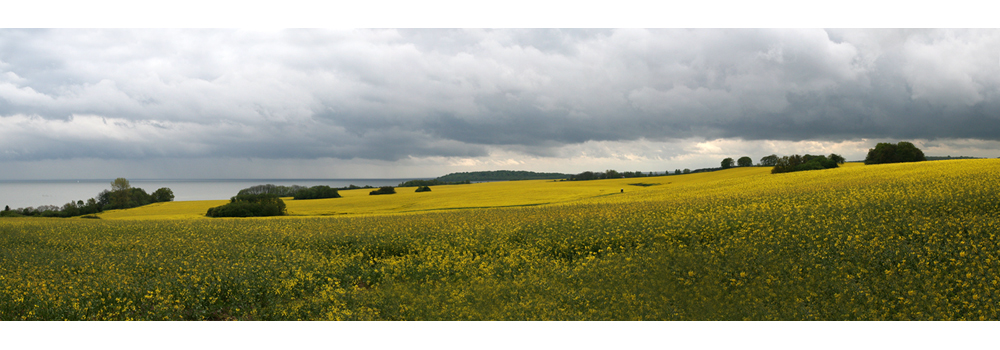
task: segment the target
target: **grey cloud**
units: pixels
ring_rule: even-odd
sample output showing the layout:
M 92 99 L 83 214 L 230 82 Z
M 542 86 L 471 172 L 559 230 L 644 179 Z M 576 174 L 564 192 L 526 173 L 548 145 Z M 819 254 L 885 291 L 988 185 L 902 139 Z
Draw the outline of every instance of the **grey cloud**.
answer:
M 0 131 L 0 159 L 199 157 L 321 158 L 395 160 L 411 157 L 475 157 L 488 155 L 490 149 L 503 149 L 539 156 L 558 156 L 560 147 L 597 141 L 668 140 L 699 138 L 734 138 L 748 140 L 847 140 L 865 138 L 1000 140 L 1000 30 L 645 30 L 291 30 L 275 32 L 209 30 L 0 30 L 0 125 L 19 128 Z M 143 138 L 117 137 L 118 129 L 97 128 L 86 138 L 72 131 L 73 117 L 94 116 L 115 120 L 139 131 Z

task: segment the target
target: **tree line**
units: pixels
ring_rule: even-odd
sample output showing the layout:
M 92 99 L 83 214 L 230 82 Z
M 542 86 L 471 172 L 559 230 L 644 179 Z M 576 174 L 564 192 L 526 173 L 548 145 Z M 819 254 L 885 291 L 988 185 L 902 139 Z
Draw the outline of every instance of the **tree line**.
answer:
M 350 185 L 345 187 L 332 187 L 325 185 L 321 185 L 309 187 L 296 185 L 288 186 L 282 186 L 270 184 L 256 185 L 240 190 L 236 195 L 253 195 L 266 194 L 275 195 L 279 197 L 292 197 L 297 200 L 302 199 L 340 198 L 338 190 L 366 189 L 375 187 L 369 185 L 363 186 Z
M 498 170 L 494 171 L 456 172 L 434 179 L 442 183 L 435 183 L 421 184 L 426 186 L 451 183 L 468 183 L 472 181 L 501 181 L 524 180 L 551 179 L 564 179 L 570 176 L 569 174 L 555 173 L 546 173 L 527 171 Z M 408 186 L 399 186 L 403 188 Z
M 62 206 L 46 205 L 35 207 L 20 208 L 13 210 L 6 205 L 0 216 L 71 217 L 85 215 L 91 215 L 108 210 L 133 208 L 153 203 L 173 201 L 175 197 L 172 190 L 166 187 L 158 189 L 151 194 L 140 188 L 132 187 L 126 178 L 118 178 L 111 182 L 111 189 L 100 192 L 97 196 L 86 201 L 81 200 L 68 202 Z
M 471 184 L 471 180 L 467 180 L 452 182 L 448 182 L 437 179 L 432 179 L 428 180 L 411 180 L 400 183 L 397 187 L 416 187 L 433 186 L 442 185 L 465 184 Z

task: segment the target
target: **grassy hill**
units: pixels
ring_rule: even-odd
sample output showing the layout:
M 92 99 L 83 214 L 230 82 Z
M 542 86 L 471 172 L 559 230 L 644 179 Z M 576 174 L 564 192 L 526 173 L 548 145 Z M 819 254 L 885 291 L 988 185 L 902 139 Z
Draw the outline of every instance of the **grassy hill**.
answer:
M 289 319 L 403 320 L 807 320 L 1000 319 L 1000 201 L 1000 159 L 976 159 L 865 166 L 853 163 L 836 169 L 771 175 L 768 168 L 737 168 L 707 173 L 640 179 L 651 186 L 633 186 L 637 178 L 574 182 L 526 181 L 434 187 L 433 192 L 372 196 L 363 191 L 342 191 L 343 198 L 288 202 L 289 217 L 209 219 L 200 215 L 216 202 L 174 202 L 101 214 L 102 219 L 0 218 L 0 279 L 0 319 L 177 319 L 266 320 Z

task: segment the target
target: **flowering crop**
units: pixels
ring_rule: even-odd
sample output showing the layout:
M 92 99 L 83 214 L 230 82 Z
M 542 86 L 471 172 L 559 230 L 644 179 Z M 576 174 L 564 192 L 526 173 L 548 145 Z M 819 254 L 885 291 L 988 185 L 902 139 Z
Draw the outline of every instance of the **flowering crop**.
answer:
M 200 207 L 215 203 L 178 202 L 101 214 L 103 219 L 0 218 L 0 320 L 308 320 L 1000 320 L 1000 160 L 958 160 L 863 166 L 771 175 L 767 168 L 739 168 L 709 173 L 643 178 L 648 187 L 629 186 L 635 178 L 578 182 L 528 181 L 433 187 L 433 192 L 372 196 L 362 191 L 342 191 L 343 198 L 288 202 L 289 217 L 206 219 Z

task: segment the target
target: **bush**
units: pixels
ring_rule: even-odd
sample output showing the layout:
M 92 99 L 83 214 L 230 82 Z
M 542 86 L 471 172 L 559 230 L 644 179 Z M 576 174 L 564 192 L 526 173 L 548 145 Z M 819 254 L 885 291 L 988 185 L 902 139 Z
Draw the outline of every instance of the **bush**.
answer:
M 173 201 L 175 197 L 171 189 L 163 187 L 165 188 L 160 188 L 153 192 L 151 196 L 153 202 L 166 202 Z
M 412 180 L 401 183 L 396 187 L 424 187 L 434 185 L 445 185 L 450 183 L 445 182 L 435 179 L 429 180 Z
M 243 189 L 238 192 L 238 195 L 248 195 L 269 194 L 273 194 L 282 197 L 292 197 L 298 192 L 307 188 L 303 186 L 294 185 L 290 186 L 279 186 L 271 184 L 266 184 L 264 185 L 258 185 Z
M 372 191 L 371 190 L 370 195 L 392 194 L 396 193 L 392 186 L 382 186 L 384 187 L 380 187 L 378 190 Z
M 428 186 L 420 186 L 422 187 L 418 187 L 415 192 L 427 192 L 431 191 L 430 187 Z
M 798 171 L 819 170 L 838 167 L 838 161 L 834 159 L 843 159 L 839 155 L 831 154 L 831 158 L 821 155 L 811 155 L 807 154 L 803 156 L 798 155 L 786 156 L 778 159 L 774 167 L 771 172 L 772 174 Z
M 0 217 L 20 217 L 24 216 L 24 214 L 20 212 L 14 211 L 0 211 Z
M 869 150 L 865 160 L 865 165 L 876 164 L 883 164 L 905 162 L 910 162 L 925 161 L 926 158 L 922 151 L 909 142 L 902 141 L 894 145 L 890 143 L 878 143 L 875 148 Z
M 105 190 L 98 194 L 97 203 L 102 210 L 125 209 L 137 207 L 149 204 L 155 202 L 154 197 L 150 195 L 141 188 L 130 187 L 126 189 L 111 191 Z M 168 189 L 164 188 L 162 190 L 171 191 L 168 193 L 172 196 L 173 192 Z
M 310 199 L 339 198 L 341 197 L 336 189 L 330 187 L 325 185 L 320 185 L 305 189 L 301 189 L 295 193 L 293 199 L 297 200 Z
M 231 202 L 222 206 L 210 208 L 205 216 L 214 217 L 245 217 L 268 216 L 277 216 L 284 215 L 286 211 L 285 203 L 275 194 L 245 194 L 236 196 L 231 198 Z

